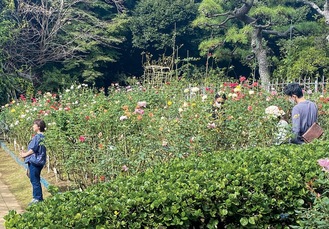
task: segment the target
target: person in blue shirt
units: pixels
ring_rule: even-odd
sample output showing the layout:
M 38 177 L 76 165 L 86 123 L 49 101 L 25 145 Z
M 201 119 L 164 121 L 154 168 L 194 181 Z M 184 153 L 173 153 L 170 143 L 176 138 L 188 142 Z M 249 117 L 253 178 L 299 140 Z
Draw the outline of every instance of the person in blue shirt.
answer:
M 294 137 L 291 138 L 289 142 L 296 144 L 303 144 L 304 142 L 302 135 L 311 127 L 313 123 L 317 121 L 318 115 L 318 109 L 315 103 L 304 98 L 302 89 L 298 83 L 292 83 L 287 85 L 284 89 L 284 94 L 288 96 L 290 101 L 295 104 L 292 110 L 292 130 Z
M 43 143 L 44 137 L 43 131 L 44 133 L 46 126 L 44 121 L 40 119 L 36 119 L 33 123 L 33 130 L 36 134 L 29 143 L 28 146 L 27 151 L 22 150 L 19 155 L 24 158 L 24 162 L 28 165 L 28 175 L 30 179 L 32 186 L 33 194 L 33 198 L 29 205 L 36 203 L 40 201 L 43 201 L 43 197 L 41 183 L 40 181 L 41 177 L 41 171 L 44 166 L 46 162 L 46 148 Z

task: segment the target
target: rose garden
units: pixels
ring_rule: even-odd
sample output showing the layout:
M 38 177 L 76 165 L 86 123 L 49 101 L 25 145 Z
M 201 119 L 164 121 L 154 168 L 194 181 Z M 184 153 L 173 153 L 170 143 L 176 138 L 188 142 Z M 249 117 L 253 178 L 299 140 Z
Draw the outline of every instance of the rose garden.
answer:
M 22 215 L 11 210 L 6 217 L 6 228 L 53 228 L 48 225 L 62 225 L 55 228 L 284 228 L 319 228 L 328 224 L 328 172 L 329 168 L 327 135 L 309 144 L 299 145 L 286 144 L 276 145 L 275 138 L 277 118 L 265 113 L 265 109 L 271 105 L 276 105 L 289 114 L 292 106 L 279 89 L 264 90 L 257 82 L 248 82 L 243 76 L 238 81 L 217 83 L 207 80 L 193 84 L 184 80 L 174 80 L 157 87 L 141 85 L 137 80 L 124 88 L 114 84 L 107 90 L 97 90 L 78 84 L 56 94 L 40 92 L 30 98 L 23 96 L 2 108 L 2 119 L 9 125 L 8 142 L 16 147 L 25 146 L 31 137 L 31 122 L 36 117 L 44 119 L 47 125 L 46 142 L 49 159 L 43 172 L 52 174 L 66 187 L 53 184 L 48 190 L 53 194 L 43 202 L 28 207 Z M 309 88 L 304 96 L 316 102 L 319 108 L 319 123 L 327 131 L 329 123 L 328 116 L 329 98 L 325 91 L 318 93 Z M 211 108 L 215 93 L 225 93 L 228 97 L 217 119 L 213 119 Z
M 0 175 L 21 204 L 28 199 L 23 181 L 17 177 L 21 175 L 29 181 L 15 166 L 25 167 L 22 157 L 35 154 L 31 147 L 25 151 L 33 135 L 44 131 L 44 125 L 32 124 L 35 119 L 46 122 L 45 143 L 47 150 L 47 162 L 40 175 L 44 178 L 45 199 L 33 194 L 33 204 L 21 212 L 12 210 L 4 217 L 6 228 L 30 229 L 41 228 L 190 228 L 265 228 L 329 228 L 329 157 L 328 153 L 329 107 L 328 79 L 329 65 L 329 1 L 309 0 L 290 1 L 220 0 L 4 0 L 0 2 L 0 142 L 8 156 L 2 160 Z M 283 92 L 283 87 L 290 82 L 298 82 L 303 88 L 305 98 L 315 102 L 318 108 L 318 121 L 325 134 L 308 144 L 295 145 L 287 143 L 292 136 L 292 104 Z M 40 192 L 38 185 L 40 166 L 29 179 Z M 312 105 L 310 118 L 315 119 L 316 106 Z

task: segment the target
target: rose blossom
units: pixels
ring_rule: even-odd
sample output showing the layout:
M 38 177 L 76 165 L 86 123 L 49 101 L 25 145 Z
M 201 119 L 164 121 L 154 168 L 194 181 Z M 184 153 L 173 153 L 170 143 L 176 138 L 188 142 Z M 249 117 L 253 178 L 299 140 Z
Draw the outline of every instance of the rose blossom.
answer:
M 141 115 L 145 114 L 144 113 L 144 110 L 140 109 L 135 109 L 135 113 L 137 113 Z
M 80 136 L 79 139 L 80 142 L 84 142 L 86 139 L 86 137 L 82 136 Z
M 207 128 L 211 129 L 216 128 L 216 124 L 214 123 L 208 123 Z
M 122 167 L 122 171 L 126 172 L 130 169 L 125 165 L 123 165 Z
M 323 159 L 320 159 L 317 161 L 320 166 L 324 168 L 323 169 L 327 171 L 328 173 L 329 171 L 329 159 L 327 158 Z
M 147 104 L 146 101 L 141 101 L 136 104 L 140 107 L 144 107 L 145 108 Z
M 120 119 L 120 121 L 126 120 L 128 117 L 126 116 L 121 116 Z
M 197 87 L 192 87 L 191 90 L 194 94 L 195 93 L 199 91 L 200 89 Z

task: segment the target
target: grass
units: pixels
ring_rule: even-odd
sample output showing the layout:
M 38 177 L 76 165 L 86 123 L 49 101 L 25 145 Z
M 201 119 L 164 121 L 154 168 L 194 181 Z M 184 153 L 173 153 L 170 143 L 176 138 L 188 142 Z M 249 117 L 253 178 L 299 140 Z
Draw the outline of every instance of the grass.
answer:
M 2 149 L 0 149 L 1 158 L 0 163 L 0 173 L 2 174 L 1 179 L 8 187 L 9 189 L 16 198 L 19 204 L 21 205 L 22 209 L 25 209 L 30 201 L 32 200 L 32 187 L 28 177 L 26 175 L 26 170 L 13 159 L 7 152 Z M 43 193 L 45 199 L 50 195 L 43 186 Z M 43 169 L 41 176 L 45 173 L 45 169 Z M 7 145 L 9 149 L 10 147 Z

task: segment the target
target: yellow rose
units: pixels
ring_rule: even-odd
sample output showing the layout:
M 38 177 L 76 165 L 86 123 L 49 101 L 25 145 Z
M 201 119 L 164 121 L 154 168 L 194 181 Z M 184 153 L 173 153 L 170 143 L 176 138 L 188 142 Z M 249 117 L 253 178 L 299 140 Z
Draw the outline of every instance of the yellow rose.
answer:
M 234 88 L 234 92 L 240 92 L 241 91 L 241 87 L 236 86 L 238 87 Z

